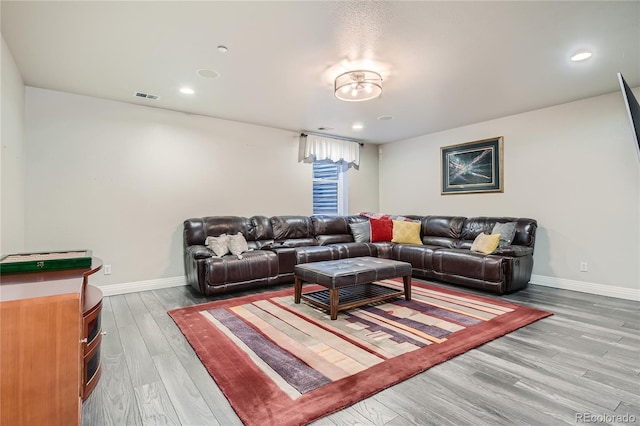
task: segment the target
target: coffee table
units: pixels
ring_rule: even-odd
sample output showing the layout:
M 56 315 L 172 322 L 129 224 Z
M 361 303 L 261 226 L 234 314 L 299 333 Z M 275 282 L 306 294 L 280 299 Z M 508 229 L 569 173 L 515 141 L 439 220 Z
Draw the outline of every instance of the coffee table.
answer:
M 294 269 L 295 282 L 294 301 L 298 305 L 302 299 L 314 305 L 329 311 L 332 320 L 337 319 L 338 311 L 350 309 L 372 303 L 384 301 L 404 295 L 406 300 L 411 300 L 411 279 L 412 267 L 410 263 L 372 257 L 359 257 L 353 258 L 309 263 L 296 265 Z M 374 283 L 376 281 L 399 277 L 403 277 L 404 291 Z M 320 290 L 302 294 L 302 286 L 304 282 L 315 283 L 328 288 L 325 290 Z

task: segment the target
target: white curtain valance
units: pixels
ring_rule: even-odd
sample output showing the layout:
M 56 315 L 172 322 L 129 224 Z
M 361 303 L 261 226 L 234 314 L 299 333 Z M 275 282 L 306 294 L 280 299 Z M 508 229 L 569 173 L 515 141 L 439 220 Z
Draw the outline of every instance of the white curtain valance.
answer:
M 359 168 L 359 159 L 360 145 L 359 143 L 310 134 L 306 135 L 302 134 L 301 139 L 304 145 L 304 162 L 323 161 L 329 161 L 343 166 L 343 170 L 353 167 Z

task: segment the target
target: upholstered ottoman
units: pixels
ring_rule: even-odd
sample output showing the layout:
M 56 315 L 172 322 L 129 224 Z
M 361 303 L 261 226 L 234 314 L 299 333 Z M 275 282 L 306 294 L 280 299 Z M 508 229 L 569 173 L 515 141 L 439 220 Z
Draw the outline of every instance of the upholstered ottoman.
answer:
M 406 300 L 411 300 L 411 279 L 412 267 L 410 263 L 372 257 L 356 257 L 358 258 L 343 259 L 309 263 L 296 265 L 294 269 L 295 282 L 294 297 L 295 303 L 300 303 L 301 299 L 329 311 L 332 320 L 336 320 L 338 311 L 353 308 L 367 304 L 386 300 L 404 295 Z M 376 281 L 388 279 L 397 277 L 403 277 L 404 291 L 374 283 Z M 304 282 L 320 284 L 328 289 L 302 294 L 302 286 Z

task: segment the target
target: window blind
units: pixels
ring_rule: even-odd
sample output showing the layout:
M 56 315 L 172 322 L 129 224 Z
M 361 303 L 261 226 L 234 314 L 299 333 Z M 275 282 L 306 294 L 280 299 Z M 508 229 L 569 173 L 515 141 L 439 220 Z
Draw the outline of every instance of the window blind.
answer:
M 333 163 L 323 163 L 313 162 L 313 214 L 324 214 L 331 215 L 339 214 L 340 210 L 340 171 L 337 164 Z

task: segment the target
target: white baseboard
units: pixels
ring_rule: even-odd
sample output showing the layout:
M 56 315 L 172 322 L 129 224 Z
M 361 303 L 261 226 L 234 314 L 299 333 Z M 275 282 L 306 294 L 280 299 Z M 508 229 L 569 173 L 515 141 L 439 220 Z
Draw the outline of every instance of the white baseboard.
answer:
M 627 288 L 567 279 L 538 275 L 533 274 L 529 283 L 533 284 L 556 288 L 593 294 L 629 300 L 640 301 L 640 289 Z
M 182 286 L 186 285 L 186 279 L 183 275 L 178 277 L 174 277 L 157 279 L 134 282 L 125 283 L 101 286 L 100 288 L 102 291 L 104 296 L 110 296 L 129 293 L 151 290 Z

